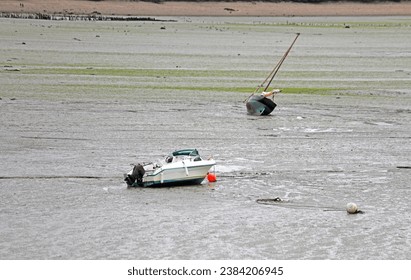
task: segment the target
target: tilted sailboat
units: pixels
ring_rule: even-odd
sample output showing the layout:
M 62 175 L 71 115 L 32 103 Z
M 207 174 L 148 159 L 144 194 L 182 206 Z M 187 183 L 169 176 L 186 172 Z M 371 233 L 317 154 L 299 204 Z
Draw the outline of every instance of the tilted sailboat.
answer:
M 300 34 L 298 32 L 295 38 L 291 45 L 283 56 L 261 85 L 258 86 L 254 93 L 249 96 L 244 102 L 246 103 L 247 113 L 251 115 L 267 115 L 271 113 L 275 109 L 276 105 L 273 100 L 276 93 L 282 92 L 278 89 L 267 92 L 267 90 L 282 64 L 288 55 L 290 51 Z M 259 94 L 255 94 L 263 87 L 263 92 Z M 264 87 L 264 85 L 268 80 L 268 84 Z M 272 99 L 267 98 L 272 96 Z

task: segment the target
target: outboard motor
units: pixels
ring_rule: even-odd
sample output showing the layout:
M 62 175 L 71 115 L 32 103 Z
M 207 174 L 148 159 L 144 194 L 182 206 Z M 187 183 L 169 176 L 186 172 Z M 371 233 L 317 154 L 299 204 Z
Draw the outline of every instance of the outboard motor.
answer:
M 143 186 L 143 177 L 145 173 L 144 167 L 140 164 L 136 164 L 138 165 L 135 165 L 131 174 L 132 175 L 128 174 L 127 177 L 123 180 L 126 181 L 127 185 L 132 186 L 136 181 L 138 186 Z

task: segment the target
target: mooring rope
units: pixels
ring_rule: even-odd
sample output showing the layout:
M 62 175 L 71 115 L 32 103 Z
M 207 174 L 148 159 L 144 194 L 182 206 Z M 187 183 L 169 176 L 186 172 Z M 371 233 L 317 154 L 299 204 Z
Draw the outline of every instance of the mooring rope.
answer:
M 319 209 L 325 211 L 345 211 L 344 209 L 336 208 L 338 207 L 315 205 L 305 204 L 299 205 L 301 204 L 293 204 L 289 201 L 285 201 L 278 197 L 274 198 L 270 198 L 258 199 L 255 201 L 259 204 L 288 208 L 297 209 L 302 209 L 317 210 Z

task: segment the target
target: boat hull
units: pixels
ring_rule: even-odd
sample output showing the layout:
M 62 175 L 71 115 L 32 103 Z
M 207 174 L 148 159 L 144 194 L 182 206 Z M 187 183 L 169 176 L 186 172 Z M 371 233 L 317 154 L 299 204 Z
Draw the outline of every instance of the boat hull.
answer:
M 135 187 L 139 186 L 144 187 L 161 187 L 168 186 L 191 185 L 196 185 L 202 183 L 211 167 L 215 165 L 215 160 L 208 160 L 206 161 L 201 161 L 197 162 L 189 161 L 184 161 L 175 163 L 168 164 L 165 166 L 156 169 L 152 172 L 148 171 L 144 176 L 141 183 L 135 182 L 129 186 Z
M 251 96 L 246 103 L 247 113 L 251 115 L 267 115 L 269 114 L 275 109 L 276 105 L 272 100 L 262 96 L 258 95 L 259 96 Z
M 215 163 L 213 162 L 207 163 L 201 162 L 201 164 L 188 166 L 189 163 L 183 164 L 183 166 L 175 166 L 171 165 L 152 174 L 148 174 L 143 180 L 144 186 L 158 186 L 165 185 L 169 186 L 174 185 L 200 184 L 206 176 L 209 170 Z

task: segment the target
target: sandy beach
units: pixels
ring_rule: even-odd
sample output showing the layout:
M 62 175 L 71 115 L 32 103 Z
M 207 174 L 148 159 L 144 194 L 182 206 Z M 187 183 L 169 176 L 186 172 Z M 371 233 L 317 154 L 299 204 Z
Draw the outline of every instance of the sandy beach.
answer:
M 5 13 L 31 13 L 64 14 L 86 15 L 95 13 L 105 15 L 144 16 L 366 16 L 411 15 L 411 2 L 387 2 L 375 4 L 368 4 L 347 2 L 337 3 L 308 4 L 304 3 L 288 3 L 284 2 L 278 3 L 252 2 L 205 2 L 201 3 L 187 2 L 175 2 L 153 3 L 141 1 L 133 2 L 119 0 L 107 1 L 100 1 L 50 0 L 27 0 L 23 1 L 2 1 L 0 8 L 0 12 Z

